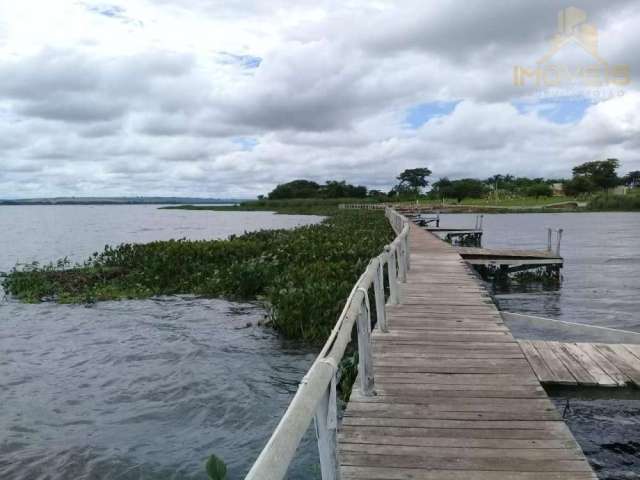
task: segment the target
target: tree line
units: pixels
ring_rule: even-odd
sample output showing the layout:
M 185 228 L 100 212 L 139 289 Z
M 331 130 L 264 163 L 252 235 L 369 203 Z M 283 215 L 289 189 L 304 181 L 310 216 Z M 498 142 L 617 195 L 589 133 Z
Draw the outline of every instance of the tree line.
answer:
M 394 200 L 415 198 L 423 196 L 437 200 L 449 198 L 460 201 L 465 198 L 481 198 L 494 194 L 518 197 L 546 197 L 554 195 L 554 184 L 562 184 L 562 193 L 569 196 L 576 196 L 609 190 L 617 186 L 640 187 L 640 171 L 632 171 L 621 177 L 618 176 L 619 162 L 617 158 L 583 163 L 573 168 L 571 179 L 554 179 L 519 177 L 508 174 L 497 174 L 485 179 L 467 178 L 452 180 L 446 177 L 441 178 L 431 184 L 429 180 L 433 172 L 426 167 L 407 169 L 396 177 L 397 183 L 391 190 L 387 192 L 349 184 L 344 181 L 329 180 L 322 185 L 308 180 L 296 180 L 279 185 L 267 195 L 269 199 L 320 198 L 362 198 L 369 197 Z M 430 186 L 429 192 L 425 190 Z

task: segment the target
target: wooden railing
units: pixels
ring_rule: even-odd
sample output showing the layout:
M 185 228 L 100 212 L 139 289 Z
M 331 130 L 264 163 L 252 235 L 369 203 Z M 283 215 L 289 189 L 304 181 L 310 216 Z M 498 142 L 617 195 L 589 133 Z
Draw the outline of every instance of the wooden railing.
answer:
M 337 455 L 337 431 L 338 423 L 337 390 L 339 365 L 351 340 L 353 327 L 357 324 L 358 350 L 358 374 L 361 392 L 365 395 L 374 395 L 374 380 L 371 346 L 372 311 L 369 299 L 369 289 L 373 288 L 377 327 L 382 332 L 388 332 L 384 303 L 395 304 L 399 303 L 398 282 L 405 282 L 409 265 L 408 220 L 394 210 L 387 208 L 385 214 L 397 236 L 377 257 L 373 258 L 353 288 L 339 317 L 322 350 L 302 380 L 295 395 L 271 437 L 244 480 L 281 480 L 285 475 L 299 445 L 310 423 L 314 418 L 319 454 L 322 480 L 335 480 L 339 477 Z M 388 300 L 385 294 L 385 264 L 389 291 Z
M 338 207 L 340 209 L 386 209 L 388 205 L 381 203 L 364 203 L 362 204 L 339 204 Z

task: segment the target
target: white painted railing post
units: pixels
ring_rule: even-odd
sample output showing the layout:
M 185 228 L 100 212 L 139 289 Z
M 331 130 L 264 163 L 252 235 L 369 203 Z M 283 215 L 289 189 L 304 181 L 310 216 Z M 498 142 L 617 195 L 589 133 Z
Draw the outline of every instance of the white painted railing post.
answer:
M 404 240 L 405 246 L 405 258 L 406 270 L 409 271 L 410 269 L 410 246 L 408 232 L 407 235 Z
M 386 245 L 385 250 L 388 255 L 388 277 L 390 293 L 389 300 L 389 304 L 394 305 L 399 303 L 398 289 L 397 280 L 397 273 L 396 258 L 395 251 L 392 251 L 390 247 Z
M 316 436 L 318 446 L 322 480 L 339 480 L 339 470 L 337 456 L 337 404 L 336 393 L 337 379 L 336 374 L 333 378 L 317 406 L 314 418 Z
M 357 321 L 358 345 L 359 360 L 358 373 L 361 385 L 361 391 L 363 395 L 368 396 L 374 395 L 374 386 L 373 363 L 370 338 L 371 330 L 370 310 L 368 304 L 368 298 L 365 290 L 364 295 Z
M 399 243 L 396 250 L 397 254 L 399 282 L 406 283 L 406 260 L 405 243 L 402 239 Z
M 376 310 L 377 322 L 380 330 L 385 333 L 389 332 L 386 318 L 384 288 L 383 264 L 382 260 L 378 256 L 377 263 L 376 274 L 374 278 L 374 289 Z

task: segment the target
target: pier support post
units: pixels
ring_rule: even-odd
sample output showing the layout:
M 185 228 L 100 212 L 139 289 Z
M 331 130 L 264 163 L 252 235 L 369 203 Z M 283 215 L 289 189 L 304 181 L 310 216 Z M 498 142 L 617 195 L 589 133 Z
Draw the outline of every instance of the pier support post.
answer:
M 560 255 L 560 251 L 561 241 L 562 237 L 563 229 L 558 229 L 557 232 L 557 238 L 556 251 L 556 255 L 558 256 Z
M 315 431 L 317 440 L 322 480 L 339 480 L 339 470 L 337 456 L 337 410 L 336 389 L 337 379 L 335 374 L 332 380 L 318 404 L 314 415 Z

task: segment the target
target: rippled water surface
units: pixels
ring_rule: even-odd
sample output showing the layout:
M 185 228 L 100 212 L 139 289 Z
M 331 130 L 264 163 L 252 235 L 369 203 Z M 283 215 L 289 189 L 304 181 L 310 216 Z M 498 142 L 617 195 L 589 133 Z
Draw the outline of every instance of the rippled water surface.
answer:
M 640 332 L 640 213 L 622 212 L 600 213 L 512 214 L 484 215 L 483 247 L 491 248 L 545 249 L 547 241 L 547 227 L 564 229 L 561 247 L 561 254 L 566 262 L 562 271 L 563 280 L 560 288 L 548 290 L 534 287 L 516 292 L 498 294 L 496 298 L 502 310 L 541 316 L 562 320 L 630 330 Z M 475 215 L 442 215 L 441 226 L 453 226 L 470 227 L 475 223 Z
M 556 387 L 549 392 L 573 434 L 579 442 L 589 461 L 601 480 L 636 480 L 640 478 L 640 396 L 637 391 L 630 389 L 619 389 L 612 391 L 607 389 L 567 388 Z
M 258 326 L 265 313 L 261 306 L 193 297 L 165 297 L 142 301 L 102 302 L 90 307 L 52 304 L 24 305 L 9 299 L 0 302 L 0 478 L 4 480 L 137 479 L 205 479 L 204 462 L 212 452 L 226 460 L 231 478 L 241 478 L 264 445 L 314 356 L 313 350 L 283 339 L 270 329 Z M 174 238 L 219 238 L 249 230 L 290 227 L 318 221 L 318 217 L 283 216 L 267 213 L 187 212 L 176 210 L 159 210 L 154 206 L 80 206 L 32 207 L 0 207 L 0 270 L 8 270 L 17 262 L 48 261 L 67 256 L 78 261 L 107 244 Z M 317 478 L 315 443 L 305 439 L 290 478 Z
M 11 304 L 1 307 L 0 365 L 2 409 L 0 425 L 4 437 L 0 447 L 0 479 L 205 479 L 203 462 L 213 451 L 229 464 L 231 478 L 239 478 L 263 445 L 312 360 L 314 354 L 294 344 L 282 341 L 274 332 L 259 326 L 246 327 L 263 319 L 264 310 L 254 305 L 185 297 L 172 297 L 132 302 L 106 302 L 93 306 L 40 305 L 29 307 L 27 315 L 22 305 Z M 314 444 L 303 447 L 295 478 L 308 478 L 306 465 L 313 465 Z

